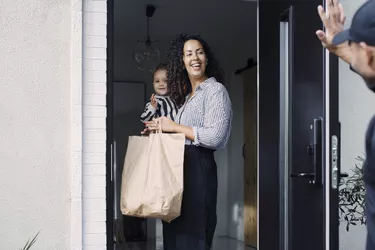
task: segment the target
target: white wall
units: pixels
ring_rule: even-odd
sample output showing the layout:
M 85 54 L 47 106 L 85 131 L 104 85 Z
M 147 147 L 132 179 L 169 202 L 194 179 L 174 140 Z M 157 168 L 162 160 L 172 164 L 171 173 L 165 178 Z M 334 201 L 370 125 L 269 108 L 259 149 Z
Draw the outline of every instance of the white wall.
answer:
M 0 82 L 1 86 L 0 97 L 0 165 L 0 249 L 21 249 L 27 240 L 41 230 L 40 238 L 35 245 L 35 249 L 69 249 L 70 219 L 70 75 L 70 15 L 71 11 L 70 0 L 50 1 L 25 0 L 0 1 L 0 49 L 1 53 L 0 68 Z
M 346 63 L 340 61 L 339 70 L 340 89 L 339 92 L 340 107 L 341 135 L 341 163 L 342 171 L 350 174 L 352 168 L 356 162 L 355 159 L 358 156 L 364 156 L 365 152 L 364 144 L 365 138 L 365 133 L 369 121 L 374 114 L 375 98 L 374 94 L 368 90 L 363 80 L 357 75 L 351 71 Z M 365 226 L 354 226 L 350 227 L 350 231 L 346 233 L 345 226 L 345 222 L 340 227 L 340 250 L 365 249 L 366 231 Z M 347 17 L 346 27 L 350 26 L 353 15 L 358 8 L 364 1 L 350 0 L 341 0 Z
M 351 170 L 356 162 L 355 159 L 358 156 L 365 156 L 365 151 L 364 145 L 365 137 L 365 133 L 369 121 L 374 114 L 375 99 L 373 93 L 368 90 L 361 78 L 349 70 L 346 63 L 340 62 L 340 111 L 341 133 L 341 171 L 350 174 L 352 174 Z M 365 248 L 366 233 L 366 226 L 351 226 L 349 232 L 346 231 L 346 224 L 344 221 L 340 226 L 340 250 L 363 249 Z

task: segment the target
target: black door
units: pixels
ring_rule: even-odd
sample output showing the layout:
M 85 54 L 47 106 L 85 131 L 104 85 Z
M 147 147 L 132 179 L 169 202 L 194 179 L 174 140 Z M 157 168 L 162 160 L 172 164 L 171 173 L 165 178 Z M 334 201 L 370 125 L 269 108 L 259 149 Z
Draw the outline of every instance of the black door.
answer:
M 337 58 L 329 55 L 322 47 L 314 32 L 322 26 L 316 7 L 325 3 L 317 0 L 293 1 L 282 0 L 277 2 L 273 1 L 261 0 L 259 4 L 259 87 L 260 91 L 259 130 L 259 186 L 259 249 L 306 250 L 338 250 L 338 194 L 337 185 L 339 169 L 338 153 L 339 137 L 338 104 L 338 75 Z M 270 242 L 270 238 L 278 240 Z

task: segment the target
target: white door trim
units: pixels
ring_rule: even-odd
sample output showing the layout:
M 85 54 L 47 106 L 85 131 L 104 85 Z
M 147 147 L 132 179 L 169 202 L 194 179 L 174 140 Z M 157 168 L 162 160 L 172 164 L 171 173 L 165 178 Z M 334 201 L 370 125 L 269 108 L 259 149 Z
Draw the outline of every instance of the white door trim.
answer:
M 71 6 L 72 10 L 71 15 L 71 216 L 70 249 L 74 250 L 89 249 L 106 249 L 106 79 L 107 17 L 107 0 L 71 0 Z
M 75 250 L 82 250 L 82 189 L 82 111 L 82 30 L 82 0 L 71 0 L 71 48 L 70 52 L 71 60 L 70 82 L 71 94 L 71 175 L 70 173 L 71 181 L 71 204 L 70 219 L 71 223 L 70 236 L 70 249 Z

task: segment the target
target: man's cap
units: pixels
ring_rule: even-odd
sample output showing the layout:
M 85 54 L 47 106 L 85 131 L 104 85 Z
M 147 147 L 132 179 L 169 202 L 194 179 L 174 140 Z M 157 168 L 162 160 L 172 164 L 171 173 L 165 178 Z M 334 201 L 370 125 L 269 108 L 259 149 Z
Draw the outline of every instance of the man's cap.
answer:
M 333 38 L 332 44 L 337 45 L 347 41 L 350 41 L 358 43 L 363 42 L 371 46 L 375 46 L 375 0 L 369 0 L 361 6 L 356 12 L 352 20 L 351 26 L 350 28 L 339 33 Z

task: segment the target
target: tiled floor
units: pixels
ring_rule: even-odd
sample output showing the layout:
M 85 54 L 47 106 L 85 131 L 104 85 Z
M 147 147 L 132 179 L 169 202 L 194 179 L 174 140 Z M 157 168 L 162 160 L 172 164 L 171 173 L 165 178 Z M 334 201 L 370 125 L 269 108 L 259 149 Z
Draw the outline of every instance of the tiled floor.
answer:
M 212 250 L 255 250 L 255 248 L 252 248 L 248 246 L 245 246 L 243 243 L 233 239 L 225 237 L 218 237 L 216 238 L 215 238 Z M 136 243 L 128 244 L 128 246 L 123 246 L 119 248 L 114 248 L 117 250 L 163 250 L 162 242 L 159 238 L 156 242 L 142 243 Z

